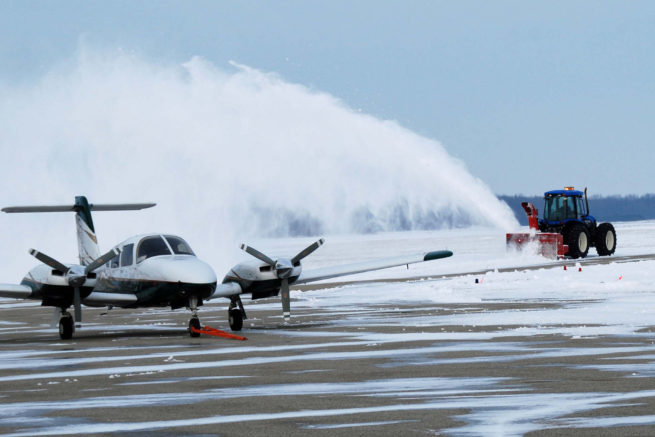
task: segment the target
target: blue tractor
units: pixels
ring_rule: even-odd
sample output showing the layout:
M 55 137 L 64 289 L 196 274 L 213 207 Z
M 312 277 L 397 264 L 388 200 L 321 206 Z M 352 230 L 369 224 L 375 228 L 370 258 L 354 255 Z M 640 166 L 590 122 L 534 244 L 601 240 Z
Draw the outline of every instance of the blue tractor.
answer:
M 608 256 L 614 254 L 616 247 L 616 233 L 612 223 L 602 223 L 598 224 L 595 218 L 589 214 L 589 206 L 586 187 L 584 192 L 576 190 L 571 187 L 567 187 L 563 190 L 546 191 L 543 218 L 538 221 L 539 231 L 546 233 L 558 233 L 563 236 L 564 244 L 568 246 L 567 256 L 573 258 L 585 258 L 590 247 L 595 247 L 599 256 Z

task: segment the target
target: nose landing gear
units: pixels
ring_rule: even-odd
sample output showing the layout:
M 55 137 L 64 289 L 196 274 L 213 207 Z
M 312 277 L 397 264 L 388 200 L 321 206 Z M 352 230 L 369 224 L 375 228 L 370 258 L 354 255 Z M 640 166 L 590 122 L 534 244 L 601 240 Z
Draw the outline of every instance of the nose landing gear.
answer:
M 189 308 L 192 312 L 192 316 L 189 322 L 189 333 L 191 337 L 199 337 L 200 333 L 195 331 L 201 329 L 199 318 L 197 314 L 198 300 L 197 296 L 189 296 Z
M 201 327 L 199 319 L 197 316 L 190 318 L 189 325 L 189 330 L 190 336 L 195 338 L 200 336 L 200 333 L 195 331 L 202 329 L 201 328 Z

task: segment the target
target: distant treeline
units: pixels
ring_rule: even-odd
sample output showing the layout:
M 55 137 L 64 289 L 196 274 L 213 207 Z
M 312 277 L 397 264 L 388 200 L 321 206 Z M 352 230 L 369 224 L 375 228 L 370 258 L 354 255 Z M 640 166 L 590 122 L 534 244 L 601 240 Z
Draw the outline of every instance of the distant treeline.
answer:
M 608 222 L 625 221 L 650 220 L 655 219 L 655 194 L 648 194 L 640 196 L 633 195 L 623 196 L 589 196 L 589 207 L 591 215 L 595 217 L 598 221 L 610 221 Z M 521 206 L 521 202 L 531 202 L 536 206 L 539 211 L 539 216 L 542 217 L 544 202 L 543 197 L 516 195 L 513 196 L 501 195 L 499 199 L 506 202 L 522 225 L 528 225 L 527 217 Z

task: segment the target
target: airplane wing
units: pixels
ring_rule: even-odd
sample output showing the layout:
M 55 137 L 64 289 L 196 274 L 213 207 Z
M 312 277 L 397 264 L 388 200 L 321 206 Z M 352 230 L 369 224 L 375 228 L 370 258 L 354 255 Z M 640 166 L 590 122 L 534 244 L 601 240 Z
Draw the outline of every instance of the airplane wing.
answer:
M 453 255 L 453 252 L 446 250 L 441 250 L 415 255 L 403 256 L 353 264 L 330 267 L 307 271 L 303 271 L 293 285 L 307 283 L 337 277 L 394 267 L 449 257 Z
M 216 289 L 214 293 L 208 298 L 208 300 L 219 297 L 229 297 L 234 295 L 238 295 L 242 293 L 242 288 L 238 283 L 234 282 L 228 282 L 226 283 L 218 284 Z
M 128 293 L 113 293 L 93 291 L 85 298 L 81 301 L 86 305 L 91 306 L 104 306 L 108 305 L 125 306 L 137 302 L 137 298 L 136 295 Z
M 120 306 L 128 305 L 136 302 L 137 298 L 134 294 L 114 293 L 93 292 L 82 300 L 84 304 L 92 306 L 104 306 L 110 304 Z M 29 286 L 17 284 L 0 284 L 0 297 L 20 299 L 29 299 L 34 291 Z M 42 299 L 40 296 L 38 300 Z
M 0 297 L 23 299 L 29 298 L 32 293 L 32 290 L 29 286 L 16 284 L 0 284 Z

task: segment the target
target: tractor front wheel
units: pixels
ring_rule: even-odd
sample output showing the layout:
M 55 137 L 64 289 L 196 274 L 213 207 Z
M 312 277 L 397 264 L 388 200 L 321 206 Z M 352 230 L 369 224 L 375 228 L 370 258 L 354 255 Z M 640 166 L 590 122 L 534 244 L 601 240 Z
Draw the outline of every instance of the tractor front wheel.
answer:
M 596 233 L 595 240 L 595 244 L 597 252 L 599 256 L 607 256 L 611 255 L 615 252 L 616 246 L 616 233 L 614 228 L 612 224 L 608 223 L 601 223 L 598 227 Z
M 564 237 L 565 244 L 567 244 L 569 248 L 568 255 L 572 258 L 582 258 L 586 257 L 589 249 L 589 234 L 586 228 L 582 224 L 577 224 L 572 226 L 565 232 Z

